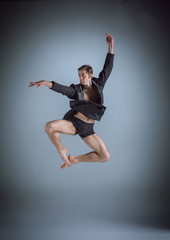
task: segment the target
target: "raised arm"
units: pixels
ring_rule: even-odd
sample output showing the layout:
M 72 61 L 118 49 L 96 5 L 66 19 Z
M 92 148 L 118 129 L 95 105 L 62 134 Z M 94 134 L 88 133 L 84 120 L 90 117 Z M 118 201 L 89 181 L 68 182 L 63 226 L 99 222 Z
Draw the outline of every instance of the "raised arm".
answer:
M 102 70 L 99 74 L 99 77 L 94 79 L 98 84 L 102 86 L 103 89 L 104 87 L 104 86 L 107 80 L 110 75 L 113 68 L 114 54 L 114 40 L 112 36 L 113 35 L 111 35 L 107 33 L 106 34 L 106 41 L 108 44 L 108 52 L 106 56 L 105 62 Z
M 114 52 L 114 39 L 112 35 L 107 33 L 106 31 L 106 41 L 108 45 L 108 53 L 109 53 L 113 54 Z

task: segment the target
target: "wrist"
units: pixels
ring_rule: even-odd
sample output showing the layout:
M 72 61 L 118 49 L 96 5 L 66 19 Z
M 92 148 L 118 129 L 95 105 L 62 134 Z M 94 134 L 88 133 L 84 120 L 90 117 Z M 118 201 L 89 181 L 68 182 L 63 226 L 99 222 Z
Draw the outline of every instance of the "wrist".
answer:
M 47 86 L 48 86 L 48 81 L 44 80 L 44 85 Z
M 50 88 L 52 88 L 52 84 L 53 85 L 51 80 L 50 82 L 45 80 L 44 85 Z
M 108 53 L 109 53 L 113 54 L 114 52 L 114 50 L 113 45 L 109 45 L 108 48 Z

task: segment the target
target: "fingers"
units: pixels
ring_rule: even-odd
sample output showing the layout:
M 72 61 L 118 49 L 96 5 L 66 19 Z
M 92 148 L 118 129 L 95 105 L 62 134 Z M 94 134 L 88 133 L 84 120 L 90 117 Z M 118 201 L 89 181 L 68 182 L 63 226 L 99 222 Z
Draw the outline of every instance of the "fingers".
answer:
M 106 32 L 106 36 L 108 37 L 112 35 L 107 33 L 109 32 Z
M 113 45 L 114 43 L 114 39 L 112 35 L 107 33 L 106 31 L 106 41 L 108 44 L 109 45 Z
M 107 31 L 106 33 L 106 36 L 109 38 L 113 38 L 113 37 L 110 33 L 109 35 Z
M 35 88 L 37 88 L 43 85 L 44 84 L 39 83 L 42 81 L 37 81 L 39 82 L 30 82 L 30 85 L 27 87 L 31 87 L 37 85 L 39 85 Z
M 31 87 L 34 86 L 34 83 L 32 82 L 29 83 L 31 84 L 27 87 Z
M 36 84 L 34 84 L 30 82 L 30 85 L 27 87 L 31 87 L 35 85 Z
M 106 34 L 106 35 L 110 35 L 107 31 Z
M 35 88 L 38 88 L 42 86 L 42 84 L 37 84 L 39 85 Z

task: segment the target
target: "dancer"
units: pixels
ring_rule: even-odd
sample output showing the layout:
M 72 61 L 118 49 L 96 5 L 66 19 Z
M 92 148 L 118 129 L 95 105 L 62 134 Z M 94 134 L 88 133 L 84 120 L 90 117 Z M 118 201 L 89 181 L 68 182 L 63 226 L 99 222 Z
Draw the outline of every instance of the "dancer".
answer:
M 94 128 L 95 120 L 100 121 L 100 120 L 104 113 L 106 108 L 103 104 L 103 89 L 105 85 L 106 81 L 110 75 L 113 68 L 114 52 L 114 40 L 111 34 L 106 33 L 106 41 L 108 45 L 108 50 L 103 68 L 99 74 L 98 78 L 93 77 L 93 71 L 92 67 L 88 65 L 84 65 L 78 68 L 78 72 L 80 83 L 78 84 L 71 84 L 69 87 L 55 82 L 56 81 L 50 81 L 43 80 L 35 82 L 30 82 L 29 88 L 30 87 L 37 85 L 36 89 L 44 85 L 48 87 L 51 90 L 55 91 L 64 95 L 71 99 L 70 104 L 71 109 L 64 115 L 63 119 L 59 120 L 50 121 L 45 124 L 45 130 L 49 137 L 52 142 L 56 148 L 60 156 L 65 163 L 61 167 L 61 169 L 65 169 L 77 163 L 82 162 L 107 162 L 110 158 L 110 154 L 106 146 L 100 137 L 94 132 Z M 81 155 L 77 156 L 69 155 L 67 158 L 67 153 L 68 149 L 65 147 L 63 147 L 60 141 L 60 133 L 71 135 L 79 134 L 79 135 L 87 145 L 93 149 L 94 151 Z

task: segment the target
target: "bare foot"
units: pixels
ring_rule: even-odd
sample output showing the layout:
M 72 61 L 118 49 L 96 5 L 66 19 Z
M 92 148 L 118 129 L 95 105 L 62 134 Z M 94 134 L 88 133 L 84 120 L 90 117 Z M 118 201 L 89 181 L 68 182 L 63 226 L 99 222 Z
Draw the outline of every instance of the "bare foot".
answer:
M 68 159 L 66 155 L 68 150 L 66 147 L 63 147 L 62 151 L 61 149 L 59 153 L 59 154 L 63 161 L 67 163 L 69 165 L 70 165 L 70 161 Z
M 70 154 L 68 157 L 69 163 L 70 164 L 67 163 L 65 163 L 59 168 L 63 169 L 67 169 L 65 168 L 69 167 L 74 164 L 78 162 L 76 159 L 76 157 Z

